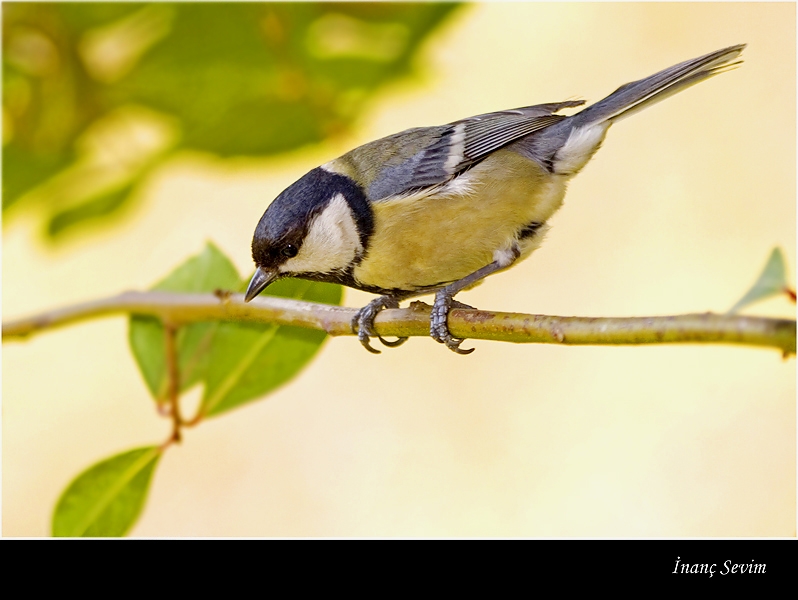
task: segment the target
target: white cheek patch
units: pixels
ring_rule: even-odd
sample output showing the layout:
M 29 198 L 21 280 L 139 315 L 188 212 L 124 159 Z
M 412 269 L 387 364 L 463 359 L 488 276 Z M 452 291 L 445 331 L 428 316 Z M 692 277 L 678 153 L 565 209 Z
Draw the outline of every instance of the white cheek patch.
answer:
M 323 210 L 312 221 L 298 254 L 284 263 L 280 268 L 281 273 L 327 273 L 346 269 L 363 250 L 356 224 L 350 208 L 344 197 L 340 193 L 335 195 Z
M 574 175 L 580 171 L 598 149 L 603 140 L 610 123 L 606 121 L 601 123 L 573 129 L 564 145 L 557 151 L 553 163 L 555 173 L 566 175 Z

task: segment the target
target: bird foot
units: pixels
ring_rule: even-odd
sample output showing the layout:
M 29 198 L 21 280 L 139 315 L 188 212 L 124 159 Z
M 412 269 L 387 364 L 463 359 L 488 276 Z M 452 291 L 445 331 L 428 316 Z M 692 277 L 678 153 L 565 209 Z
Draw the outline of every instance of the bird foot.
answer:
M 432 338 L 441 343 L 454 352 L 462 355 L 469 354 L 474 351 L 474 348 L 464 350 L 459 347 L 465 340 L 453 337 L 449 331 L 447 323 L 449 311 L 453 308 L 473 309 L 473 307 L 460 302 L 453 299 L 451 295 L 444 290 L 441 290 L 436 293 L 435 299 L 431 313 L 430 324 L 430 334 Z
M 370 352 L 376 354 L 382 353 L 380 351 L 372 347 L 370 343 L 370 337 L 377 337 L 384 346 L 388 347 L 397 347 L 404 343 L 408 338 L 406 337 L 400 337 L 393 341 L 386 340 L 377 334 L 374 329 L 374 320 L 379 312 L 384 309 L 388 309 L 399 308 L 399 301 L 390 296 L 382 296 L 373 300 L 364 307 L 359 310 L 353 318 L 351 323 L 353 333 L 356 333 L 361 344 Z

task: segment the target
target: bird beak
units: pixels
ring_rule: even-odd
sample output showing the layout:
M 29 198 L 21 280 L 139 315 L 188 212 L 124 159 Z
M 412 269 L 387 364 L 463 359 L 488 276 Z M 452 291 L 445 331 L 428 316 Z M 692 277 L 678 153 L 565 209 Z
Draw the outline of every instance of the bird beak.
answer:
M 249 302 L 264 290 L 271 283 L 278 278 L 278 273 L 275 271 L 267 271 L 259 267 L 258 266 L 249 284 L 245 294 L 244 302 Z

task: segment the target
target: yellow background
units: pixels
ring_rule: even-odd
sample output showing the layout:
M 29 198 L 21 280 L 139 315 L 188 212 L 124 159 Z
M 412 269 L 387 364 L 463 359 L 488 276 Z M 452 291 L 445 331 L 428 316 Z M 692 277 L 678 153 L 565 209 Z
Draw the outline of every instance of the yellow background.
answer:
M 457 357 L 429 339 L 413 338 L 403 347 L 372 357 L 352 338 L 329 339 L 318 357 L 302 375 L 270 397 L 188 430 L 183 445 L 168 450 L 155 474 L 148 504 L 133 536 L 794 536 L 796 519 L 795 359 L 783 360 L 777 351 L 733 346 L 579 347 L 473 342 L 475 354 Z M 32 216 L 20 215 L 3 232 L 3 319 L 132 289 L 145 289 L 212 239 L 246 274 L 252 272 L 249 245 L 256 222 L 271 199 L 304 172 L 360 143 L 413 126 L 440 124 L 481 112 L 576 98 L 596 101 L 624 83 L 724 46 L 747 41 L 742 68 L 709 80 L 615 126 L 598 154 L 573 182 L 544 245 L 529 260 L 459 298 L 480 308 L 559 315 L 628 316 L 726 310 L 747 290 L 776 244 L 784 248 L 790 269 L 795 263 L 795 8 L 793 4 L 482 4 L 461 11 L 431 40 L 420 57 L 416 77 L 382 92 L 353 135 L 276 160 L 223 162 L 185 155 L 157 173 L 134 211 L 116 226 L 82 236 L 53 251 L 40 240 Z M 127 347 L 127 321 L 121 317 L 90 322 L 3 346 L 3 535 L 44 536 L 57 496 L 76 474 L 102 457 L 165 439 L 170 423 L 159 418 Z M 751 314 L 793 317 L 794 306 L 776 298 L 748 309 Z M 347 290 L 345 304 L 360 307 L 372 296 Z

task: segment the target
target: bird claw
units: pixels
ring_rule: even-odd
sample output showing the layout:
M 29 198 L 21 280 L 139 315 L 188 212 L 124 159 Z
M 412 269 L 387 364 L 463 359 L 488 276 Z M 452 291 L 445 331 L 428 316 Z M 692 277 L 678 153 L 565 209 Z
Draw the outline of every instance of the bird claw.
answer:
M 389 341 L 378 335 L 376 336 L 379 340 L 384 346 L 393 348 L 401 345 L 408 340 L 408 337 L 397 337 L 397 339 L 393 341 Z
M 473 307 L 454 300 L 451 295 L 443 290 L 440 290 L 436 295 L 431 313 L 430 322 L 430 334 L 432 338 L 441 343 L 454 352 L 462 355 L 469 354 L 474 351 L 474 348 L 464 350 L 459 347 L 464 341 L 464 339 L 453 337 L 449 331 L 447 323 L 448 315 L 452 308 L 459 308 L 472 309 Z
M 378 313 L 384 309 L 399 308 L 399 300 L 390 296 L 382 296 L 373 300 L 357 312 L 351 321 L 352 331 L 356 333 L 361 344 L 371 353 L 378 354 L 382 353 L 371 345 L 370 338 L 375 337 L 386 347 L 397 347 L 407 341 L 408 337 L 400 337 L 394 341 L 386 340 L 374 331 L 374 321 Z M 440 290 L 436 295 L 430 318 L 430 331 L 431 337 L 454 352 L 461 355 L 470 354 L 475 348 L 461 350 L 460 346 L 465 340 L 453 337 L 448 329 L 447 321 L 449 312 L 452 308 L 473 309 L 473 307 L 455 300 L 444 290 Z
M 395 299 L 389 296 L 382 296 L 373 300 L 368 304 L 357 312 L 351 321 L 352 331 L 356 333 L 361 344 L 370 352 L 378 355 L 382 352 L 372 347 L 370 343 L 370 337 L 377 337 L 382 344 L 387 347 L 397 347 L 407 341 L 408 337 L 400 337 L 393 341 L 388 341 L 374 331 L 374 320 L 379 312 L 386 308 L 399 308 L 399 302 Z

